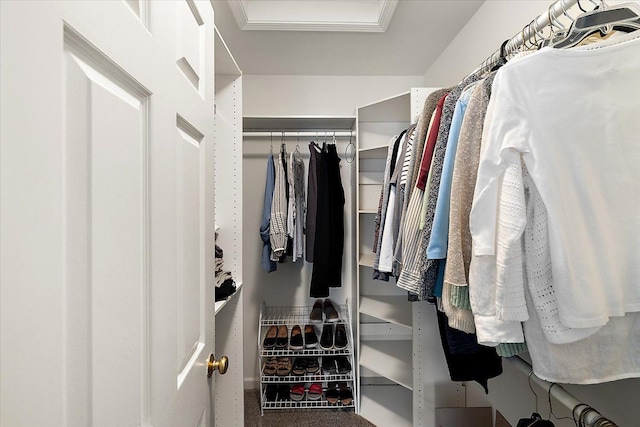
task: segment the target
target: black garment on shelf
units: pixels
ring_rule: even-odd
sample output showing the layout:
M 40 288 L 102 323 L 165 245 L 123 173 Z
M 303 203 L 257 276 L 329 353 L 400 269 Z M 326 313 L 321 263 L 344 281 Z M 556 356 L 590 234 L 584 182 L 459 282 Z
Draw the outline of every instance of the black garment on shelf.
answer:
M 342 263 L 344 244 L 344 210 L 345 198 L 340 173 L 340 159 L 337 153 L 336 145 L 329 144 L 323 146 L 320 162 L 318 164 L 318 188 L 315 239 L 314 250 L 314 262 L 310 290 L 310 296 L 316 298 L 329 296 L 329 287 L 341 287 Z
M 236 292 L 236 287 L 235 283 L 233 279 L 228 279 L 222 283 L 219 287 L 215 287 L 215 300 L 216 302 L 227 298 L 231 295 Z
M 467 334 L 449 327 L 448 323 L 448 319 L 445 313 L 436 310 L 441 340 L 450 375 L 452 381 L 475 381 L 482 385 L 486 393 L 488 393 L 488 379 L 496 377 L 502 374 L 502 366 L 501 359 L 497 354 L 495 348 L 478 345 L 475 334 Z M 465 340 L 464 344 L 467 352 L 463 353 L 452 353 L 449 340 L 458 337 L 457 333 L 462 334 L 468 337 L 459 337 Z M 475 352 L 471 352 L 471 345 L 469 338 L 475 340 Z

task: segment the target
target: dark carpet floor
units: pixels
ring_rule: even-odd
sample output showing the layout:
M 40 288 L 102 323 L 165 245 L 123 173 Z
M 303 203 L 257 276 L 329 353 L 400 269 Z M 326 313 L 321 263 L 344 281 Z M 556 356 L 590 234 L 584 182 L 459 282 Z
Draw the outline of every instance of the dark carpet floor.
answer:
M 264 416 L 261 416 L 259 390 L 245 390 L 244 401 L 245 409 L 244 413 L 245 427 L 361 427 L 375 427 L 375 425 L 355 414 L 354 410 L 348 411 L 340 408 L 332 409 L 265 410 Z

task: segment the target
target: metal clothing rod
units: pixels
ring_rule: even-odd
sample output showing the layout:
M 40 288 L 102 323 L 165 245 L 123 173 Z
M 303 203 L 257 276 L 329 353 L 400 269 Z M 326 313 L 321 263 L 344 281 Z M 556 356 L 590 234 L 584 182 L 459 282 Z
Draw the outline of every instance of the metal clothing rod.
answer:
M 550 19 L 555 20 L 565 13 L 568 9 L 577 4 L 579 0 L 558 0 L 550 6 L 547 10 L 523 28 L 523 30 L 511 38 L 506 44 L 504 48 L 504 56 L 508 55 L 519 49 L 525 43 L 536 37 L 535 34 L 541 31 L 550 24 Z M 501 49 L 497 49 L 494 53 L 487 58 L 476 70 L 480 70 L 497 62 L 500 58 L 502 53 Z
M 275 131 L 271 132 L 267 131 L 243 131 L 243 137 L 265 137 L 269 138 L 273 137 L 275 141 L 278 138 L 314 138 L 319 139 L 324 138 L 343 137 L 354 137 L 354 131 L 343 131 L 345 130 L 338 131 L 328 130 L 326 131 L 303 131 L 299 132 L 295 131 Z
M 506 358 L 517 368 L 547 392 L 551 394 L 557 401 L 569 409 L 573 411 L 574 420 L 578 420 L 582 416 L 587 426 L 595 426 L 597 421 L 601 420 L 599 425 L 603 425 L 616 426 L 613 422 L 607 419 L 591 407 L 578 400 L 577 398 L 568 392 L 560 385 L 548 382 L 532 374 L 532 367 L 528 362 L 517 356 Z M 583 412 L 588 411 L 588 413 Z

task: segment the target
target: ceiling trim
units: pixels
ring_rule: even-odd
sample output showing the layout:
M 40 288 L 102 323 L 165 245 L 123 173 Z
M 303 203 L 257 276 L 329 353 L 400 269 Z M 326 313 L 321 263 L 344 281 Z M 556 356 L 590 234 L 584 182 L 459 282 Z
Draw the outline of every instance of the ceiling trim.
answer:
M 228 3 L 232 13 L 241 30 L 291 31 L 317 31 L 340 32 L 386 32 L 395 11 L 399 0 L 382 0 L 380 11 L 377 21 L 364 21 L 360 22 L 348 21 L 300 21 L 296 22 L 280 20 L 262 20 L 250 17 L 247 10 L 247 5 L 245 0 L 230 0 Z

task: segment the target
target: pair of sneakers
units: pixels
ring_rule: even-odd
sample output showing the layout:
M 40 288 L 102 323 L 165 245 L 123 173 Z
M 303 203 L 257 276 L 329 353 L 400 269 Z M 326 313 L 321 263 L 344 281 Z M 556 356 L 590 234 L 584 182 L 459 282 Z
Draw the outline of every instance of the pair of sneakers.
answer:
M 320 347 L 324 350 L 329 350 L 334 349 L 341 350 L 346 348 L 348 343 L 347 337 L 346 328 L 345 324 L 339 324 L 335 325 L 329 324 L 324 324 L 321 336 L 320 343 Z
M 335 305 L 329 298 L 323 299 L 317 299 L 314 304 L 310 313 L 309 318 L 312 323 L 324 323 L 322 322 L 334 323 L 339 321 L 340 317 Z

